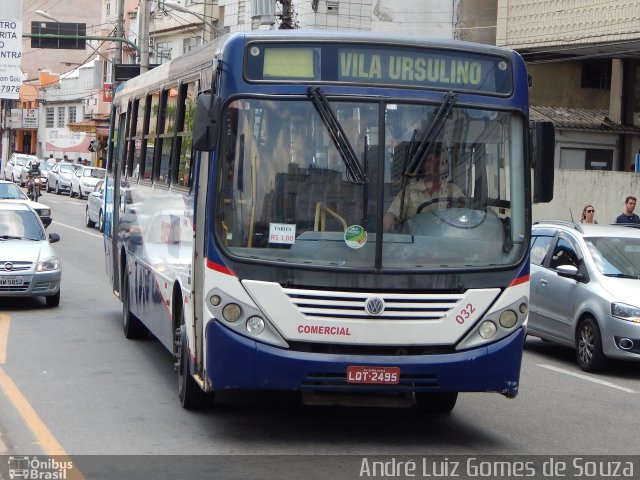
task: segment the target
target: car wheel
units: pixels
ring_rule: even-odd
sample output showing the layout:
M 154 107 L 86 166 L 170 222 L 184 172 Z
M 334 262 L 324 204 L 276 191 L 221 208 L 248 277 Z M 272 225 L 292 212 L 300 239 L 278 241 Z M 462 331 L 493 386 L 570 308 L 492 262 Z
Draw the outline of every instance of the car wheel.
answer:
M 54 295 L 45 297 L 47 307 L 55 307 L 59 306 L 60 300 L 60 288 L 57 293 Z
M 188 351 L 186 333 L 186 328 L 184 324 L 184 316 L 182 313 L 180 326 L 176 331 L 176 337 L 175 341 L 176 349 L 175 356 L 177 360 L 176 367 L 178 374 L 178 395 L 181 405 L 188 410 L 201 408 L 213 401 L 214 396 L 203 391 L 191 375 L 188 358 Z
M 95 222 L 91 220 L 88 206 L 87 206 L 85 210 L 85 223 L 87 227 L 91 228 L 95 227 Z
M 416 404 L 418 409 L 426 413 L 441 414 L 447 414 L 451 412 L 455 406 L 456 402 L 457 402 L 458 392 L 435 392 L 431 393 L 415 393 Z
M 104 232 L 104 224 L 103 215 L 102 211 L 99 211 L 98 222 L 98 228 L 100 232 Z
M 139 319 L 135 315 L 130 312 L 129 283 L 128 275 L 125 271 L 123 278 L 123 283 L 121 292 L 123 311 L 122 317 L 123 319 L 123 329 L 125 337 L 129 339 L 134 339 L 141 338 L 147 334 L 146 329 Z
M 601 335 L 596 321 L 591 317 L 586 317 L 579 325 L 576 334 L 576 352 L 578 364 L 582 370 L 589 372 L 596 372 L 601 370 L 606 366 L 607 360 L 603 352 Z
M 59 184 L 59 182 L 56 182 L 56 185 L 55 192 L 57 195 L 61 195 L 62 192 L 61 191 Z

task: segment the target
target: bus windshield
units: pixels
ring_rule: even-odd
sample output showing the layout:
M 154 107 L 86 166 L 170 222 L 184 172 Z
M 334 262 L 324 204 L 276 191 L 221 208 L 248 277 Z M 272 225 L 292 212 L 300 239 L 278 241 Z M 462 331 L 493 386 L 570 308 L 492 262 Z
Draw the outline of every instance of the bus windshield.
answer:
M 388 269 L 445 269 L 512 265 L 524 255 L 525 227 L 524 120 L 518 113 L 463 107 L 450 98 L 441 104 L 392 103 L 366 99 L 347 100 L 328 97 L 328 105 L 356 158 L 348 156 L 311 99 L 235 99 L 224 110 L 216 227 L 218 241 L 231 255 L 257 261 L 272 261 L 292 265 Z M 353 169 L 364 172 L 354 178 Z

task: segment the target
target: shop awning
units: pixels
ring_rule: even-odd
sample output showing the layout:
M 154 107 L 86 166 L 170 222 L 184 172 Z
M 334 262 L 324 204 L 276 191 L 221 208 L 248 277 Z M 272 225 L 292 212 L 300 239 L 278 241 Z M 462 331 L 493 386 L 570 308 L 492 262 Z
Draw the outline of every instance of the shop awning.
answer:
M 109 115 L 98 115 L 94 118 L 77 122 L 72 122 L 67 124 L 68 129 L 73 132 L 79 132 L 92 133 L 98 136 L 108 136 L 109 130 Z

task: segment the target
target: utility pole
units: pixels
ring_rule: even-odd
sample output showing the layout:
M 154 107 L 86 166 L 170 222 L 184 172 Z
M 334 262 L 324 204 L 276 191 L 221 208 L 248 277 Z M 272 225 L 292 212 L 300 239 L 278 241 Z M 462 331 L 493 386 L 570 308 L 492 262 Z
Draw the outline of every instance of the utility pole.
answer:
M 124 0 L 117 0 L 116 7 L 117 11 L 116 12 L 117 16 L 116 25 L 116 38 L 124 38 Z M 112 79 L 112 83 L 115 87 L 115 64 L 122 64 L 122 53 L 123 47 L 121 42 L 118 42 L 117 45 L 113 64 L 112 69 L 113 75 Z
M 142 0 L 140 3 L 140 45 L 141 49 L 140 60 L 140 74 L 147 72 L 149 68 L 149 15 L 148 0 Z
M 292 0 L 278 0 L 276 1 L 282 4 L 282 8 L 281 23 L 278 29 L 294 29 L 293 14 Z

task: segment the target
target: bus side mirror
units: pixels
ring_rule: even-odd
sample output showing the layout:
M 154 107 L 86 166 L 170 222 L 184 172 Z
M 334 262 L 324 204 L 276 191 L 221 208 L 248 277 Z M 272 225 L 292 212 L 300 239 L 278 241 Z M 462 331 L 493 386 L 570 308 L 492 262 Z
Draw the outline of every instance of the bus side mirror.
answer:
M 537 121 L 532 123 L 531 128 L 531 151 L 532 165 L 534 173 L 534 186 L 533 199 L 534 203 L 546 203 L 551 202 L 553 198 L 554 178 L 555 161 L 554 157 L 555 151 L 555 130 L 552 122 Z
M 221 102 L 219 96 L 210 94 L 201 94 L 198 98 L 194 117 L 192 133 L 193 135 L 193 146 L 194 150 L 203 151 L 213 151 L 215 148 L 219 132 L 220 117 L 221 109 Z

